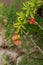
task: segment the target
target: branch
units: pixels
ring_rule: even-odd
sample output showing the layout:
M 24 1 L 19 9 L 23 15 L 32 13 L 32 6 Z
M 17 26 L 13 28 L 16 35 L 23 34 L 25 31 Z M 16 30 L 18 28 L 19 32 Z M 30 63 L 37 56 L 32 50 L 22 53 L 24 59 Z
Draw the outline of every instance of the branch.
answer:
M 42 54 L 43 54 L 43 50 L 41 50 L 41 49 L 35 42 L 31 37 L 31 40 L 35 46 L 39 49 Z
M 43 29 L 38 23 L 38 26 L 42 31 Z

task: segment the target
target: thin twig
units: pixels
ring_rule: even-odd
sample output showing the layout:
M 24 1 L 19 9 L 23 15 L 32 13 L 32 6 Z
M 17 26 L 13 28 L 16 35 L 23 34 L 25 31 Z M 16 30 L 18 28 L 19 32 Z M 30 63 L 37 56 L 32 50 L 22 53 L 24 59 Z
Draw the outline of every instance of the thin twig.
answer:
M 43 29 L 38 23 L 38 26 L 42 31 Z
M 35 42 L 32 38 L 32 34 L 30 37 L 31 40 L 34 44 L 40 51 L 43 55 L 43 50 L 41 50 L 41 49 Z M 31 54 L 33 52 L 28 53 Z M 26 35 L 26 33 L 24 34 Z M 24 37 L 26 38 L 26 36 Z
M 40 47 L 36 44 L 34 40 L 31 38 L 31 40 L 35 46 L 39 49 L 42 54 L 43 54 L 43 52 Z

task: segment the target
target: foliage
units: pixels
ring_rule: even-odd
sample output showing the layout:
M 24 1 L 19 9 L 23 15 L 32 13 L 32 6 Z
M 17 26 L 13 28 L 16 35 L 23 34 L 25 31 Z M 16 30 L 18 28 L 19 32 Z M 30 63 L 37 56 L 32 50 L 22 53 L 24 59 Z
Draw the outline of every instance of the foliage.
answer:
M 0 15 L 2 15 L 2 17 L 0 18 L 0 20 L 3 23 L 5 29 L 6 29 L 6 33 L 5 34 L 7 38 L 10 39 L 11 36 L 11 37 L 13 32 L 14 32 L 13 22 L 16 22 L 16 18 L 18 17 L 16 16 L 16 9 L 14 7 L 15 4 L 11 4 L 9 7 L 5 6 L 3 3 L 0 4 L 1 9 L 0 10 L 1 12 L 0 12 Z M 4 21 L 3 20 L 7 18 L 7 22 L 5 22 L 5 24 L 4 24 Z M 1 7 L 1 5 L 3 6 Z M 3 5 L 2 4 L 3 4 Z M 6 11 L 6 12 L 5 11 Z M 3 15 L 4 14 L 4 15 Z M 6 24 L 6 25 L 5 25 Z M 11 31 L 11 32 L 10 32 Z
M 4 24 L 3 25 L 3 28 L 6 30 L 5 33 L 6 38 L 10 41 L 9 46 L 11 46 L 11 48 L 15 49 L 15 47 L 12 40 L 12 37 L 15 32 L 19 33 L 21 35 L 22 45 L 21 45 L 26 54 L 23 55 L 23 59 L 20 64 L 21 65 L 34 65 L 32 64 L 36 65 L 39 65 L 39 62 L 40 62 L 40 65 L 42 65 L 43 65 L 43 63 L 41 64 L 40 60 L 41 61 L 40 59 L 39 61 L 39 59 L 35 61 L 33 58 L 29 58 L 29 55 L 26 55 L 30 52 L 28 51 L 33 49 L 31 49 L 31 43 L 33 45 L 31 38 L 34 38 L 32 39 L 36 42 L 35 43 L 39 45 L 38 49 L 40 46 L 43 51 L 43 43 L 42 45 L 43 41 L 43 24 L 42 26 L 43 22 L 43 17 L 39 16 L 38 12 L 37 14 L 38 7 L 39 9 L 42 4 L 43 6 L 43 1 L 41 0 L 31 0 L 30 2 L 30 0 L 24 3 L 23 2 L 23 7 L 21 6 L 23 1 L 21 0 L 17 0 L 8 7 L 4 4 L 2 2 L 0 5 L 0 23 Z M 34 17 L 35 24 L 30 24 L 30 20 L 33 19 Z M 5 59 L 7 59 L 7 57 L 5 54 Z M 31 36 L 34 36 L 30 38 L 29 36 L 33 35 Z M 21 5 L 19 3 L 20 1 Z M 22 7 L 22 8 L 21 9 L 21 7 Z M 19 13 L 18 14 L 18 12 L 19 12 Z M 24 41 L 24 39 L 25 39 L 25 40 Z M 26 50 L 26 51 L 25 52 L 25 50 Z M 33 52 L 33 54 L 34 54 L 34 53 Z M 39 55 L 39 57 L 40 57 L 40 56 Z M 28 61 L 29 61 L 29 62 L 28 63 Z M 31 62 L 32 62 L 32 63 L 31 64 Z M 37 63 L 36 64 L 36 62 L 37 62 Z M 43 61 L 43 60 L 42 60 L 42 61 Z
M 4 54 L 3 59 L 4 57 L 4 65 L 7 65 L 7 63 L 9 60 L 9 56 L 10 55 Z
M 39 8 L 42 4 L 42 1 L 34 0 L 35 1 L 32 0 L 30 1 L 25 2 L 27 3 L 23 3 L 23 5 L 22 9 L 19 13 L 17 12 L 18 17 L 17 18 L 17 22 L 18 23 L 14 24 L 14 26 L 17 30 L 17 32 L 23 32 L 25 29 L 26 33 L 28 29 L 29 30 L 31 28 L 31 24 L 30 26 L 29 22 L 31 18 L 36 18 L 34 17 L 38 15 L 36 14 L 37 12 L 38 6 Z M 33 24 L 32 28 L 33 26 L 35 27 L 37 26 L 35 26 Z
M 3 58 L 4 56 L 4 60 L 8 61 L 9 60 L 9 56 L 6 54 L 4 54 Z

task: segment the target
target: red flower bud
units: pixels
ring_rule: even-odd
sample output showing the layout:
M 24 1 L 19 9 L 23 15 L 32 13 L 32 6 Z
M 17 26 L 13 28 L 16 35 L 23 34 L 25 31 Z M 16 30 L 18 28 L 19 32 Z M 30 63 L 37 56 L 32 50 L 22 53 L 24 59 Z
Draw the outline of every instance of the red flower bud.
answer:
M 33 18 L 31 18 L 29 22 L 31 24 L 35 24 L 35 19 Z

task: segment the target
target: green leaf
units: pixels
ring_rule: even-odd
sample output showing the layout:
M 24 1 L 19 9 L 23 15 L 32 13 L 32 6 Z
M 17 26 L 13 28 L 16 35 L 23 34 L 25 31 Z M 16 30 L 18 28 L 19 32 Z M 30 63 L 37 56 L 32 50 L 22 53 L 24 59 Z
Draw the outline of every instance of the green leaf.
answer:
M 8 61 L 9 60 L 9 56 L 6 54 L 5 53 L 3 57 L 5 61 Z

